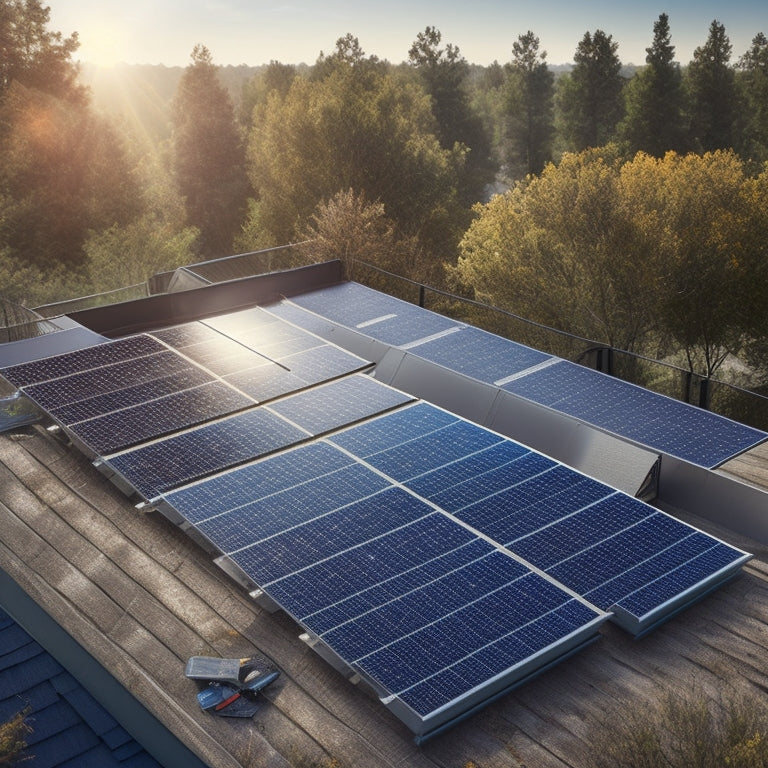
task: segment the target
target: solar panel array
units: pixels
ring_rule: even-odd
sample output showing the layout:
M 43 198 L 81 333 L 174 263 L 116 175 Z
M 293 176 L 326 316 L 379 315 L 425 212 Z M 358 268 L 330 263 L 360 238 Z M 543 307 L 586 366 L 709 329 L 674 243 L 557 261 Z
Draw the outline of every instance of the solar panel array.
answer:
M 389 708 L 422 737 L 591 642 L 609 615 L 632 633 L 640 634 L 736 573 L 749 556 L 638 501 L 504 437 L 394 389 L 362 373 L 369 363 L 262 309 L 250 309 L 0 369 L 2 374 L 50 414 L 121 486 L 135 491 L 177 521 L 183 520 L 222 554 L 220 564 L 250 586 L 257 586 L 298 621 L 328 655 L 369 682 Z M 506 388 L 565 363 L 430 313 L 425 324 L 419 308 L 410 308 L 403 323 L 378 293 L 372 307 L 335 294 L 340 307 L 357 325 L 448 365 L 452 338 L 469 342 L 457 370 L 478 373 Z M 286 303 L 278 305 L 286 315 L 305 311 Z
M 269 311 L 298 325 L 318 328 L 318 316 L 354 330 L 487 384 L 494 385 L 533 402 L 581 420 L 607 432 L 707 468 L 715 468 L 734 456 L 768 439 L 766 433 L 607 375 L 546 354 L 450 319 L 355 283 L 340 283 L 270 306 Z
M 140 334 L 37 360 L 0 369 L 6 378 L 61 425 L 90 456 L 105 456 L 254 407 L 258 404 L 371 366 L 368 362 L 256 308 L 204 322 L 193 322 L 148 334 Z M 230 327 L 240 331 L 236 336 L 227 336 L 224 331 Z
M 278 401 L 239 413 L 103 458 L 103 464 L 118 475 L 146 499 L 150 500 L 173 488 L 269 454 L 362 419 L 408 402 L 411 398 L 361 373 L 288 396 Z
M 438 710 L 463 699 L 498 676 L 510 675 L 529 659 L 586 632 L 590 635 L 605 617 L 595 609 L 394 482 L 328 442 L 315 442 L 165 495 L 164 501 L 188 520 L 255 583 L 386 697 L 396 697 L 421 719 L 433 718 Z
M 735 573 L 750 556 L 637 500 L 516 443 L 425 402 L 416 401 L 268 457 L 163 494 L 159 504 L 188 522 L 222 554 L 225 569 L 240 572 L 243 582 L 261 589 L 345 664 L 371 683 L 381 697 L 419 733 L 495 690 L 511 686 L 538 667 L 586 641 L 608 613 L 633 634 L 641 634 Z

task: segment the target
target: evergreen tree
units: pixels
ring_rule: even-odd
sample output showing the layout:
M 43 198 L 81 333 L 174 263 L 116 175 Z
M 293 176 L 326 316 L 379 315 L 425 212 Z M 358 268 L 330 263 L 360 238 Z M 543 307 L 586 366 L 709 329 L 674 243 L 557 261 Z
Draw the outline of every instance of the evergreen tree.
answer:
M 662 13 L 653 26 L 654 37 L 651 47 L 646 49 L 646 67 L 639 71 L 626 87 L 626 116 L 620 127 L 620 135 L 628 144 L 632 152 L 642 151 L 660 158 L 668 151 L 684 151 L 686 143 L 684 121 L 684 96 L 680 66 L 674 60 L 675 49 L 671 42 L 668 14 Z
M 570 148 L 577 151 L 606 144 L 614 137 L 616 126 L 623 116 L 622 92 L 624 81 L 621 75 L 621 62 L 617 54 L 618 45 L 611 36 L 598 29 L 593 35 L 587 32 L 579 43 L 575 55 L 575 65 L 572 72 L 561 80 L 560 102 L 563 124 L 563 131 Z
M 737 115 L 737 97 L 735 85 L 735 73 L 729 64 L 732 50 L 732 46 L 723 25 L 715 20 L 710 25 L 708 38 L 704 45 L 696 48 L 693 58 L 687 70 L 686 78 L 690 95 L 690 133 L 696 149 L 704 152 L 732 148 L 734 141 L 734 125 Z
M 443 149 L 452 150 L 456 144 L 461 144 L 469 150 L 459 185 L 460 195 L 465 203 L 471 204 L 482 198 L 484 186 L 493 179 L 494 171 L 490 158 L 491 152 L 490 139 L 479 116 L 472 111 L 466 87 L 469 65 L 457 46 L 450 44 L 440 48 L 442 37 L 440 31 L 428 25 L 424 32 L 420 32 L 409 50 L 409 63 L 420 75 L 425 89 L 432 99 L 433 110 L 437 123 L 437 135 Z
M 199 229 L 202 255 L 206 258 L 230 255 L 234 237 L 242 222 L 247 194 L 247 180 L 244 168 L 244 147 L 229 94 L 219 81 L 209 50 L 204 46 L 197 45 L 192 52 L 192 62 L 187 68 L 179 84 L 173 106 L 174 171 L 178 188 L 185 202 L 188 224 Z
M 740 58 L 737 66 L 740 71 L 738 80 L 746 107 L 744 111 L 746 117 L 740 149 L 744 156 L 759 161 L 768 160 L 768 39 L 764 33 L 758 33 L 752 41 L 752 47 Z
M 513 45 L 513 58 L 507 69 L 509 74 L 507 98 L 510 138 L 515 157 L 510 158 L 510 166 L 521 166 L 527 174 L 539 174 L 551 157 L 552 143 L 554 132 L 554 76 L 546 64 L 546 51 L 540 51 L 540 39 L 529 30 L 525 35 L 521 35 Z

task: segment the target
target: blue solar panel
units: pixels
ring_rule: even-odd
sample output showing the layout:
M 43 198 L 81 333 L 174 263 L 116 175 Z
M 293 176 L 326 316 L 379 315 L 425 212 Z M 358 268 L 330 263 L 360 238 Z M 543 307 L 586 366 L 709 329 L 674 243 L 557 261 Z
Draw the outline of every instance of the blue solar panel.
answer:
M 30 362 L 3 368 L 2 373 L 14 386 L 21 387 L 65 376 L 110 364 L 154 354 L 165 349 L 159 342 L 145 335 L 138 335 L 104 343 Z
M 461 486 L 476 478 L 482 478 L 492 471 L 530 454 L 529 449 L 517 443 L 505 440 L 462 459 L 458 460 L 408 481 L 407 486 L 412 490 L 425 498 L 432 500 L 439 494 L 449 493 L 451 489 Z M 455 510 L 446 506 L 447 511 Z
M 357 356 L 331 345 L 324 345 L 279 358 L 280 362 L 288 368 L 297 376 L 309 384 L 314 384 L 371 367 L 371 363 Z
M 313 442 L 255 463 L 246 465 L 190 486 L 166 493 L 164 499 L 190 522 L 198 522 L 230 511 L 256 500 L 269 497 L 307 481 L 324 476 L 354 465 L 354 459 L 323 442 Z
M 101 455 L 117 452 L 131 446 L 252 406 L 253 401 L 224 384 L 214 381 L 191 389 L 178 392 L 74 424 L 70 429 L 83 443 Z
M 509 491 L 505 500 L 505 508 L 511 512 L 517 507 L 530 505 L 575 484 L 581 479 L 578 474 L 534 452 L 527 452 L 504 465 L 479 472 L 463 482 L 444 489 L 435 488 L 429 500 L 446 510 L 454 513 L 504 491 Z
M 384 411 L 394 408 L 412 400 L 412 397 L 380 383 L 366 375 L 353 375 L 297 394 L 273 404 L 270 409 L 315 435 L 331 431 Z
M 639 619 L 700 583 L 708 577 L 722 569 L 728 569 L 733 565 L 734 559 L 733 549 L 719 542 L 689 561 L 682 563 L 618 601 L 618 606 Z
M 233 552 L 308 522 L 338 508 L 378 493 L 390 485 L 387 480 L 359 465 L 352 465 L 273 494 L 249 502 L 232 510 L 196 523 L 196 527 L 224 553 Z
M 430 507 L 400 489 L 391 488 L 364 500 L 338 510 L 230 555 L 231 559 L 257 584 L 268 587 L 269 583 L 396 528 L 405 525 L 429 514 L 438 514 Z
M 533 654 L 541 651 L 550 643 L 554 644 L 583 627 L 593 616 L 589 608 L 574 599 L 506 636 L 484 647 L 481 652 L 467 656 L 450 667 L 442 669 L 399 692 L 399 697 L 418 713 L 428 713 L 448 704 L 507 669 L 523 662 Z
M 439 514 L 429 514 L 412 523 L 342 552 L 296 573 L 292 573 L 269 585 L 269 593 L 284 607 L 319 634 L 445 575 L 449 571 L 488 554 L 493 549 L 491 545 L 478 539 L 477 535 Z M 397 496 L 391 495 L 385 500 L 398 502 Z
M 165 351 L 126 361 L 80 372 L 25 387 L 25 393 L 43 408 L 50 411 L 57 410 L 66 405 L 90 399 L 100 395 L 117 391 L 127 387 L 149 382 L 176 374 L 184 373 L 197 374 L 199 384 L 212 378 L 172 351 Z M 97 415 L 106 411 L 96 409 L 91 415 Z
M 403 482 L 498 443 L 504 440 L 501 436 L 464 421 L 458 421 L 443 428 L 380 452 L 366 458 L 370 464 L 399 482 Z
M 410 348 L 413 353 L 423 358 L 439 364 L 451 370 L 459 372 L 478 380 L 491 384 L 551 359 L 550 355 L 508 340 L 474 327 L 465 327 L 459 332 L 438 338 Z
M 581 366 L 551 356 L 473 327 L 435 325 L 434 313 L 353 283 L 343 283 L 296 297 L 290 300 L 304 310 L 303 314 L 280 304 L 271 309 L 301 325 L 313 322 L 310 312 L 393 345 L 407 347 L 413 354 L 486 383 L 494 384 L 508 391 L 650 448 L 713 469 L 736 455 L 768 439 L 768 434 L 712 413 Z
M 298 391 L 305 388 L 307 384 L 304 380 L 277 363 L 270 363 L 257 368 L 251 368 L 247 370 L 225 376 L 225 381 L 234 387 L 240 390 L 259 402 L 263 402 L 271 400 L 289 393 Z
M 513 487 L 454 513 L 458 518 L 489 536 L 494 540 L 505 545 L 536 531 L 613 493 L 612 489 L 588 478 L 582 478 L 581 482 L 569 489 L 533 500 L 526 492 L 531 486 L 527 482 L 518 487 Z M 533 478 L 532 485 L 539 485 L 540 478 Z
M 254 459 L 306 439 L 308 434 L 266 410 L 257 409 L 249 411 L 118 454 L 109 458 L 107 464 L 117 471 L 146 499 L 152 499 L 165 492 L 205 476 Z
M 679 401 L 668 398 L 624 381 L 566 361 L 561 361 L 556 364 L 531 373 L 504 385 L 503 389 L 587 422 L 613 433 L 708 468 L 713 468 L 729 458 L 763 441 L 766 437 L 765 433 Z
M 335 322 L 357 330 L 366 335 L 394 346 L 409 346 L 420 341 L 457 330 L 464 326 L 456 321 L 423 308 L 354 283 L 345 283 L 295 297 L 290 300 L 300 307 L 317 313 Z M 293 319 L 303 325 L 307 320 L 294 315 Z M 283 315 L 290 318 L 291 314 L 287 312 Z
M 596 614 L 535 574 L 530 573 L 416 631 L 406 635 L 356 660 L 355 665 L 376 679 L 381 680 L 416 712 L 425 715 L 466 694 L 468 690 L 519 664 L 533 654 L 584 626 Z M 538 621 L 546 631 L 526 632 L 524 640 L 516 636 L 516 632 L 529 626 Z
M 414 546 L 402 549 L 399 537 L 382 537 L 355 551 L 349 551 L 305 571 L 291 575 L 271 585 L 270 591 L 279 601 L 288 600 L 293 607 L 293 612 L 319 635 L 447 575 L 495 551 L 489 543 L 456 526 L 448 526 L 445 520 L 431 516 L 419 521 L 409 528 Z M 319 600 L 318 595 L 329 595 L 328 600 Z M 383 568 L 373 567 L 383 563 Z
M 65 425 L 70 425 L 96 416 L 143 403 L 147 401 L 200 386 L 210 381 L 211 377 L 201 369 L 189 366 L 187 369 L 161 376 L 146 382 L 69 403 L 65 405 L 49 407 L 48 411 L 56 420 Z M 123 379 L 124 383 L 136 381 L 132 376 L 128 375 Z
M 398 410 L 360 425 L 334 436 L 332 442 L 359 457 L 364 458 L 401 444 L 405 441 L 433 432 L 458 421 L 458 417 L 425 403 L 421 402 L 411 406 Z

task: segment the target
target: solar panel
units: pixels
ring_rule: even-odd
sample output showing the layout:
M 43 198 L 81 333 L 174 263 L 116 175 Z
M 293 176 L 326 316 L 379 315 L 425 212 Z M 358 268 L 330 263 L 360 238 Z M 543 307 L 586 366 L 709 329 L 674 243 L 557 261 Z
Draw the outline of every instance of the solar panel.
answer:
M 500 337 L 477 328 L 465 327 L 456 333 L 440 337 L 409 348 L 415 354 L 425 359 L 483 382 L 493 384 L 534 366 L 541 364 L 552 359 L 550 355 Z
M 132 487 L 146 499 L 152 499 L 169 490 L 205 476 L 254 459 L 306 439 L 308 434 L 275 414 L 259 408 L 237 414 L 221 420 L 107 457 L 105 463 L 120 474 Z
M 126 408 L 71 425 L 69 429 L 87 446 L 100 455 L 106 455 L 155 438 L 252 406 L 254 401 L 222 383 L 214 381 L 189 389 L 154 399 Z
M 595 599 L 602 610 L 610 610 L 631 594 L 618 592 L 622 575 L 632 572 L 647 583 L 660 578 L 670 585 L 676 581 L 650 568 L 664 562 L 675 573 L 686 564 L 677 560 L 669 561 L 667 551 L 694 535 L 703 537 L 713 546 L 726 546 L 650 506 L 510 441 L 466 422 L 442 418 L 440 410 L 422 403 L 353 427 L 328 438 L 356 456 L 500 544 L 577 593 Z M 619 618 L 631 632 L 643 632 L 646 622 L 636 622 L 634 615 L 620 609 Z M 730 570 L 743 565 L 745 553 L 727 546 L 729 561 Z M 659 620 L 669 599 L 666 592 L 658 590 L 659 602 L 650 612 Z M 698 573 L 702 583 L 716 583 L 720 573 L 691 569 L 684 572 Z M 407 418 L 410 412 L 418 414 L 422 429 L 411 430 Z M 701 585 L 689 584 L 684 591 L 703 589 Z M 376 437 L 381 438 L 383 450 L 376 451 Z M 612 589 L 599 591 L 609 581 Z M 626 581 L 633 590 L 638 589 L 634 582 Z M 651 601 L 646 592 L 644 606 Z
M 1 374 L 14 385 L 19 388 L 103 366 L 149 355 L 165 349 L 160 343 L 146 335 L 136 335 L 29 362 L 3 368 Z
M 656 451 L 663 452 L 706 468 L 716 468 L 731 458 L 768 439 L 768 434 L 712 413 L 584 367 L 562 360 L 475 328 L 463 326 L 443 317 L 443 326 L 435 325 L 434 313 L 354 283 L 343 283 L 297 296 L 268 308 L 271 314 L 284 317 L 299 325 L 327 332 L 327 327 L 317 323 L 320 317 L 406 350 L 412 354 L 482 382 L 493 385 Z
M 393 346 L 409 346 L 423 340 L 458 330 L 464 324 L 401 300 L 354 283 L 343 283 L 291 298 L 291 302 L 302 308 L 316 312 L 327 318 Z
M 204 482 L 191 485 L 164 494 L 164 499 L 185 518 L 194 523 L 223 514 L 246 505 L 256 500 L 273 496 L 295 486 L 354 465 L 355 459 L 323 442 L 312 442 L 290 451 L 273 456 L 268 459 L 243 466 L 229 472 L 209 478 Z
M 316 436 L 331 431 L 381 412 L 386 411 L 411 401 L 411 397 L 376 381 L 369 376 L 359 374 L 310 389 L 282 400 L 271 405 L 270 409 Z
M 426 503 L 326 443 L 310 443 L 164 495 L 164 501 L 188 518 L 206 510 L 194 525 L 223 551 L 245 574 L 337 654 L 364 674 L 379 690 L 400 700 L 419 718 L 428 722 L 435 712 L 505 674 L 544 649 L 585 631 L 591 635 L 604 616 Z M 390 664 L 392 651 L 408 648 L 406 663 Z M 542 622 L 542 631 L 531 633 L 531 623 Z
M 536 371 L 503 385 L 503 389 L 598 426 L 603 429 L 705 467 L 714 468 L 729 458 L 763 441 L 766 437 L 765 433 L 679 401 L 662 396 L 632 384 L 566 361 L 561 361 L 545 369 Z

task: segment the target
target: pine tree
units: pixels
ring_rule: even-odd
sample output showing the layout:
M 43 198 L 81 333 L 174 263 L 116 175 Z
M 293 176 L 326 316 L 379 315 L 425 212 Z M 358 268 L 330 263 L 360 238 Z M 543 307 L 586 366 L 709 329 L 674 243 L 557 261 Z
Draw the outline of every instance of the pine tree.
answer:
M 639 71 L 628 85 L 626 93 L 626 116 L 620 127 L 620 135 L 628 144 L 632 152 L 641 151 L 660 158 L 668 151 L 683 152 L 686 147 L 684 120 L 684 96 L 680 66 L 674 61 L 675 49 L 671 42 L 668 14 L 662 13 L 653 26 L 654 37 L 651 47 L 646 49 L 646 67 Z
M 560 93 L 560 106 L 562 114 L 564 133 L 571 149 L 578 151 L 591 147 L 601 146 L 613 139 L 616 127 L 623 115 L 622 93 L 624 81 L 621 75 L 621 62 L 617 55 L 618 43 L 612 40 L 612 36 L 598 29 L 593 35 L 587 32 L 579 43 L 575 55 L 575 65 L 571 74 L 563 78 Z
M 546 162 L 551 159 L 552 143 L 554 132 L 554 76 L 546 64 L 546 51 L 540 51 L 540 39 L 529 30 L 525 35 L 521 35 L 513 45 L 513 57 L 507 69 L 509 74 L 507 96 L 510 138 L 515 155 L 510 161 L 511 166 L 522 166 L 527 174 L 536 174 L 541 172 Z
M 185 202 L 188 224 L 199 228 L 202 256 L 208 258 L 230 255 L 234 237 L 243 220 L 247 193 L 247 179 L 244 168 L 244 149 L 232 102 L 224 86 L 219 82 L 210 52 L 205 46 L 197 45 L 192 52 L 192 62 L 187 68 L 179 84 L 173 106 L 174 171 L 178 188 Z
M 696 48 L 686 75 L 691 102 L 690 106 L 691 134 L 696 149 L 704 152 L 732 148 L 734 139 L 734 125 L 737 115 L 737 97 L 735 85 L 735 72 L 729 64 L 732 50 L 732 46 L 723 25 L 715 20 L 710 25 L 708 38 L 704 45 Z

